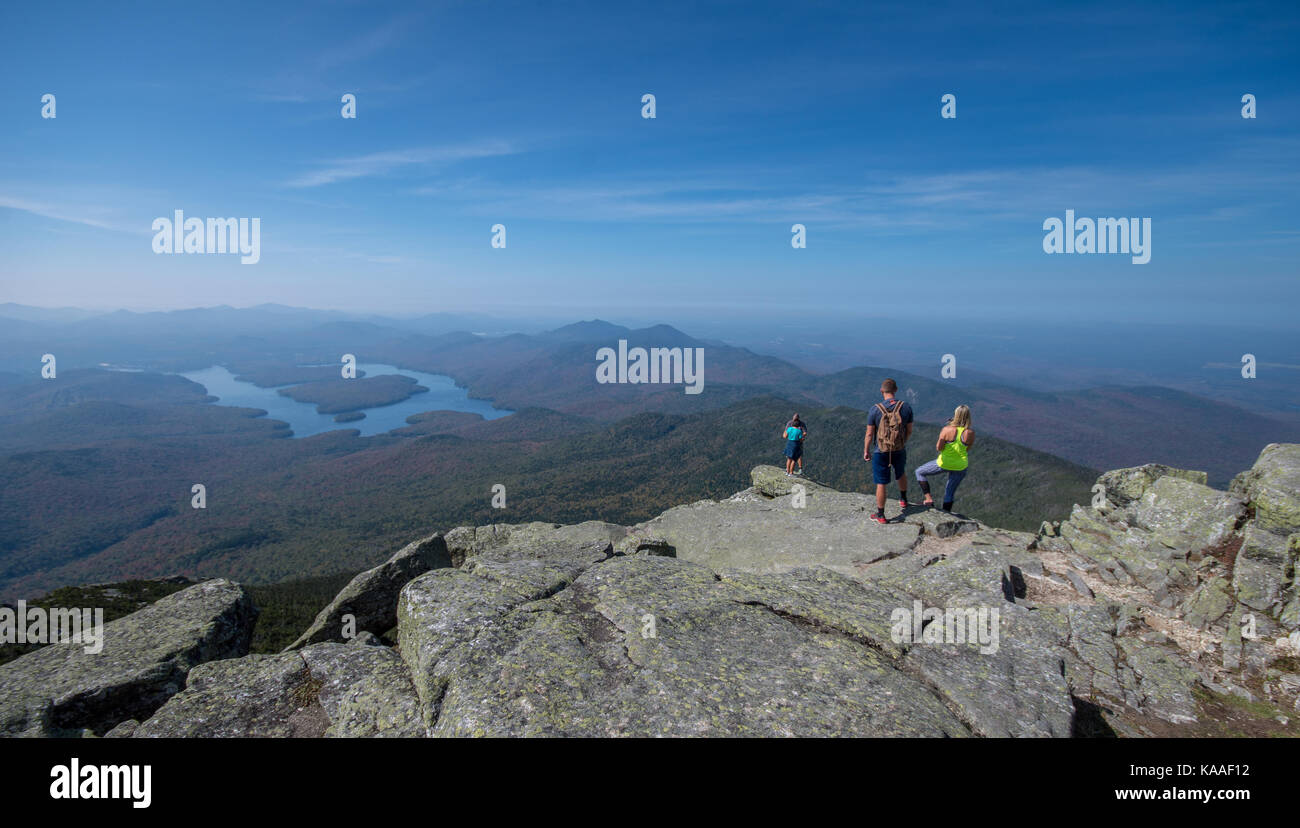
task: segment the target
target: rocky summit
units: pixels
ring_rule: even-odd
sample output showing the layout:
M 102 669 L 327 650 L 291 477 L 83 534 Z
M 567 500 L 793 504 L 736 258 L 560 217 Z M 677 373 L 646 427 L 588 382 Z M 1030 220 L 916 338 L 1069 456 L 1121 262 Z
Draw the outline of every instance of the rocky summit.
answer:
M 1104 473 L 1092 501 L 1032 534 L 1000 530 L 969 517 L 891 503 L 886 526 L 870 520 L 875 501 L 760 466 L 752 471 L 752 486 L 727 499 L 681 505 L 637 526 L 533 523 L 464 527 L 417 540 L 378 567 L 358 575 L 286 651 L 275 655 L 246 654 L 256 611 L 239 585 L 216 580 L 190 587 L 105 627 L 103 653 L 89 654 L 74 643 L 52 644 L 0 667 L 0 734 L 37 736 L 1033 736 L 1222 734 L 1231 720 L 1291 729 L 1300 717 L 1300 445 L 1273 444 L 1225 492 L 1207 487 L 1205 473 L 1152 465 Z

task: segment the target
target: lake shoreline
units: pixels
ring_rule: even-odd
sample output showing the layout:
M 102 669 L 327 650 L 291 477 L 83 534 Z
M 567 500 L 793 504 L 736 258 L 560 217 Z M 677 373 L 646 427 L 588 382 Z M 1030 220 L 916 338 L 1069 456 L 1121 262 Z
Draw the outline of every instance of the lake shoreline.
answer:
M 410 417 L 435 411 L 453 411 L 478 415 L 486 421 L 512 415 L 512 410 L 495 408 L 490 401 L 471 397 L 452 377 L 428 373 L 381 363 L 358 363 L 358 375 L 366 379 L 399 376 L 411 383 L 411 393 L 399 400 L 321 412 L 316 403 L 283 393 L 284 389 L 314 384 L 310 382 L 259 386 L 251 378 L 237 378 L 226 364 L 217 363 L 207 368 L 174 374 L 203 386 L 211 404 L 263 411 L 266 418 L 286 422 L 294 438 L 304 438 L 331 431 L 350 431 L 362 436 L 373 436 L 408 427 Z M 362 415 L 343 424 L 334 418 L 341 413 Z M 296 368 L 313 368 L 325 366 L 295 366 L 285 372 L 291 372 Z

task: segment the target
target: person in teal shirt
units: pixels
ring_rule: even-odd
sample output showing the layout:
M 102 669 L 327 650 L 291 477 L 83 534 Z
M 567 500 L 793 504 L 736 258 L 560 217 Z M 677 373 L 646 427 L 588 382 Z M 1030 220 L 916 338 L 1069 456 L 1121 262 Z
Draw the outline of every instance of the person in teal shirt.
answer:
M 784 454 L 787 459 L 786 464 L 786 476 L 792 476 L 796 474 L 802 474 L 803 468 L 802 458 L 803 448 L 803 442 L 806 436 L 806 428 L 796 412 L 784 429 L 783 435 L 787 442 Z

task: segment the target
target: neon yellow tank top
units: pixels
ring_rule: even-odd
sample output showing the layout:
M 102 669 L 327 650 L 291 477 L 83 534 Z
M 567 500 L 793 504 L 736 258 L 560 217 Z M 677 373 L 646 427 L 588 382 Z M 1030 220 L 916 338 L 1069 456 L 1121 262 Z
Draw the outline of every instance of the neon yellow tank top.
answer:
M 962 441 L 962 437 L 965 427 L 957 427 L 956 439 L 944 446 L 937 460 L 938 465 L 943 469 L 949 471 L 961 471 L 966 469 L 968 464 L 968 448 Z

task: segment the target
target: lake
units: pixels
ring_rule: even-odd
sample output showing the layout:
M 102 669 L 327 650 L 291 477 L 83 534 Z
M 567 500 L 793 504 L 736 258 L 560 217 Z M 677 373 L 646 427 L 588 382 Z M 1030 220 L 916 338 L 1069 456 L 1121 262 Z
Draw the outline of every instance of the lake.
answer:
M 354 422 L 336 423 L 333 414 L 317 414 L 315 404 L 299 402 L 278 393 L 277 387 L 264 388 L 238 380 L 225 367 L 215 366 L 179 375 L 204 386 L 208 394 L 219 398 L 216 404 L 266 410 L 269 418 L 287 422 L 296 437 L 306 437 L 332 430 L 357 429 L 364 437 L 408 426 L 406 418 L 413 414 L 441 410 L 476 413 L 489 420 L 514 413 L 508 410 L 492 408 L 491 402 L 469 398 L 466 390 L 456 386 L 452 378 L 383 364 L 358 363 L 357 368 L 367 377 L 398 373 L 416 380 L 418 384 L 429 389 L 395 404 L 364 409 L 365 418 Z

